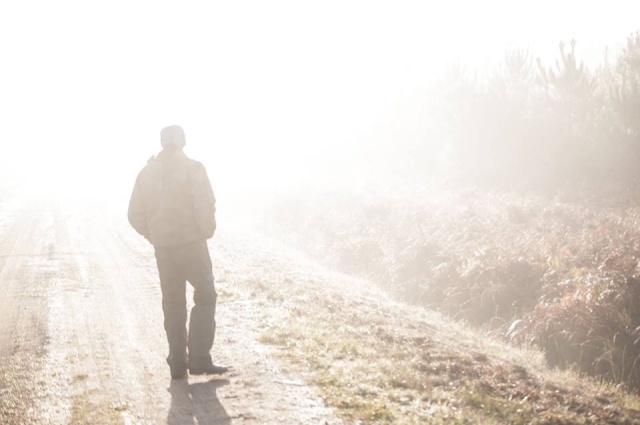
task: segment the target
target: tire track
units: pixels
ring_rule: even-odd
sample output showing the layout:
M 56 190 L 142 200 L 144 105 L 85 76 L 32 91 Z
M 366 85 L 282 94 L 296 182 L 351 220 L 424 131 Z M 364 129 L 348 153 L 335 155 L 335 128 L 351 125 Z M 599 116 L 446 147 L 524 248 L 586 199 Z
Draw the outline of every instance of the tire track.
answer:
M 253 300 L 232 296 L 225 286 L 234 284 L 234 276 L 219 271 L 222 267 L 215 257 L 218 249 L 212 249 L 215 274 L 223 276 L 217 279 L 218 299 L 217 330 L 213 351 L 214 361 L 233 366 L 235 370 L 223 377 L 190 377 L 186 380 L 171 381 L 164 359 L 167 349 L 162 323 L 161 296 L 153 252 L 150 245 L 129 228 L 123 208 L 122 214 L 108 217 L 104 232 L 99 238 L 102 251 L 109 264 L 118 265 L 104 271 L 108 276 L 107 280 L 120 287 L 125 310 L 134 311 L 136 316 L 128 321 L 135 329 L 154 327 L 152 337 L 145 340 L 144 345 L 153 349 L 142 352 L 132 350 L 130 360 L 136 363 L 157 365 L 157 373 L 137 380 L 144 388 L 139 391 L 148 400 L 154 400 L 156 420 L 171 424 L 194 423 L 209 423 L 222 424 L 240 421 L 244 424 L 319 423 L 340 423 L 313 392 L 296 377 L 283 373 L 284 368 L 274 357 L 273 348 L 260 343 L 260 316 Z M 142 417 L 149 417 L 149 412 L 145 410 L 144 400 L 132 400 L 132 412 L 142 412 Z M 234 252 L 243 258 L 249 253 L 242 247 L 242 252 L 237 252 L 238 246 L 229 246 L 228 251 Z M 188 284 L 188 309 L 193 305 L 191 288 Z M 169 385 L 168 393 L 160 394 L 158 390 Z M 135 339 L 147 336 L 134 331 Z
M 52 219 L 44 202 L 16 208 L 11 214 L 8 210 L 3 210 L 5 223 L 12 223 L 4 228 L 0 237 L 0 323 L 0 423 L 30 423 L 41 419 L 38 409 L 38 402 L 43 396 L 46 387 L 44 382 L 47 378 L 42 372 L 49 340 L 49 331 L 47 326 L 48 308 L 47 294 L 52 276 L 55 272 L 50 256 L 51 231 Z
M 49 203 L 16 208 L 14 216 L 6 215 L 8 225 L 0 232 L 0 423 L 59 424 L 75 423 L 130 424 L 236 423 L 253 424 L 339 423 L 316 395 L 298 379 L 283 372 L 270 347 L 260 344 L 260 318 L 253 300 L 241 296 L 242 291 L 231 291 L 227 288 L 236 284 L 248 273 L 239 269 L 238 273 L 223 271 L 219 280 L 218 329 L 213 353 L 216 361 L 233 365 L 236 371 L 220 377 L 197 376 L 182 380 L 171 380 L 164 358 L 167 352 L 159 285 L 152 247 L 129 228 L 123 208 Z M 224 249 L 236 256 L 241 269 L 246 247 L 231 244 Z M 192 290 L 188 294 L 189 308 L 192 304 Z M 214 257 L 214 271 L 220 267 Z

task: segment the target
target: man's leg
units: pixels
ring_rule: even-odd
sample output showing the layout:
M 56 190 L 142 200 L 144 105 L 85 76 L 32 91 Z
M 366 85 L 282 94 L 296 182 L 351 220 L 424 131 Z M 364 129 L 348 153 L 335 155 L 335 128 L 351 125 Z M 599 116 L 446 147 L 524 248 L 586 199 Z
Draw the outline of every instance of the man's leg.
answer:
M 162 303 L 164 315 L 164 325 L 169 345 L 169 354 L 167 361 L 171 369 L 172 378 L 180 378 L 186 376 L 187 360 L 187 338 L 186 321 L 187 317 L 185 288 L 186 284 L 185 268 L 176 261 L 174 249 L 170 247 L 160 247 L 155 249 L 162 293 Z
M 194 306 L 191 311 L 189 329 L 188 345 L 189 349 L 189 368 L 192 374 L 205 373 L 225 373 L 226 368 L 213 366 L 210 352 L 213 345 L 215 332 L 215 317 L 217 297 L 215 286 L 211 260 L 206 242 L 189 244 L 190 250 L 188 257 L 187 278 L 194 288 Z

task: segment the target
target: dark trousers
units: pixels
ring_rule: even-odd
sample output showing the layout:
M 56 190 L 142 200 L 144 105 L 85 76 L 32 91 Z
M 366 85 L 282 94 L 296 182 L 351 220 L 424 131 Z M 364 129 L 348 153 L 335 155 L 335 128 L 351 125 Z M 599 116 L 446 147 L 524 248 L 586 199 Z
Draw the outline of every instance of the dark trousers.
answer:
M 215 317 L 217 294 L 215 288 L 211 259 L 206 241 L 201 241 L 183 245 L 166 247 L 156 247 L 155 252 L 163 297 L 162 302 L 164 314 L 164 325 L 169 345 L 169 362 L 175 361 L 180 362 L 184 361 L 187 348 L 190 362 L 200 362 L 207 363 L 211 362 L 210 351 L 213 345 L 215 330 Z M 194 306 L 191 311 L 189 323 L 189 330 L 187 334 L 186 281 L 194 287 Z

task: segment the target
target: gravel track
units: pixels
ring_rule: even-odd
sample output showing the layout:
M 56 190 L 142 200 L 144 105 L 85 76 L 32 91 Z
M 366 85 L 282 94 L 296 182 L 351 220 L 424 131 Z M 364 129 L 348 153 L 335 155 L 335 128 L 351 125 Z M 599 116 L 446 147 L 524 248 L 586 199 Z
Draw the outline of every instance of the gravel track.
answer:
M 214 361 L 232 366 L 232 371 L 223 376 L 195 377 L 172 381 L 164 359 L 167 349 L 162 322 L 161 298 L 152 247 L 129 228 L 124 204 L 64 205 L 55 199 L 45 200 L 14 199 L 0 204 L 0 423 L 5 424 L 117 424 L 121 423 L 216 424 L 332 424 L 340 422 L 318 396 L 315 390 L 305 385 L 299 377 L 291 375 L 274 355 L 271 347 L 260 344 L 259 318 L 250 298 L 224 297 L 226 286 L 237 284 L 249 262 L 251 244 L 234 237 L 216 236 L 211 244 L 215 272 L 234 269 L 234 274 L 222 272 L 217 284 L 220 293 L 217 316 L 218 326 L 213 352 Z M 219 252 L 232 253 L 226 258 L 217 258 Z

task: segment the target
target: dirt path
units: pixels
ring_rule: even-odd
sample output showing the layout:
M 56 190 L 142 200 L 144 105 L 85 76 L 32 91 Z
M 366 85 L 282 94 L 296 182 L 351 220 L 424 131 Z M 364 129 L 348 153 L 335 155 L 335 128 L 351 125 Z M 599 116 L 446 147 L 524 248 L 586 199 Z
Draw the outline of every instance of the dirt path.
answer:
M 191 377 L 187 380 L 171 381 L 165 359 L 166 349 L 159 290 L 152 248 L 130 230 L 126 222 L 123 206 L 74 206 L 53 200 L 34 202 L 25 198 L 0 204 L 0 424 L 133 423 L 206 424 L 340 423 L 317 395 L 273 356 L 273 348 L 260 344 L 259 318 L 250 298 L 229 289 L 242 276 L 251 244 L 244 242 L 240 248 L 238 238 L 221 234 L 211 245 L 220 296 L 218 307 L 218 329 L 213 353 L 216 362 L 233 366 L 231 373 L 217 377 Z

